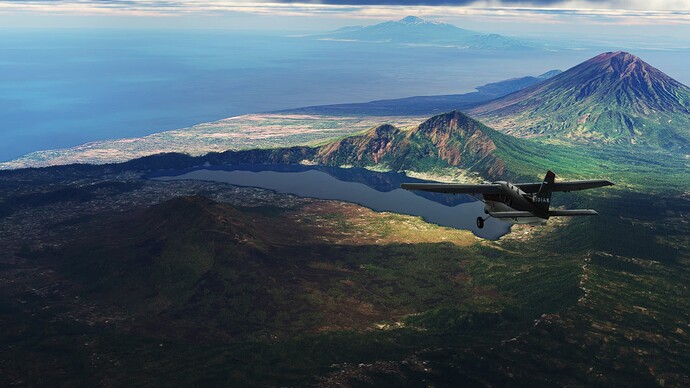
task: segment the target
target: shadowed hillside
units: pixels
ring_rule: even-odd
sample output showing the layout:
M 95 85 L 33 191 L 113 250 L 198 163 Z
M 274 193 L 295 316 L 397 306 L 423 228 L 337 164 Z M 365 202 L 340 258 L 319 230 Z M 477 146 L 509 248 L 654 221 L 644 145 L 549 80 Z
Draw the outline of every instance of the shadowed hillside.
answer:
M 688 386 L 688 259 L 688 199 L 619 191 L 607 196 L 569 195 L 568 204 L 598 208 L 602 216 L 531 228 L 519 228 L 498 242 L 479 241 L 466 232 L 436 227 L 413 217 L 369 211 L 358 206 L 332 201 L 303 200 L 267 193 L 259 207 L 232 206 L 195 195 L 122 212 L 84 216 L 75 202 L 56 204 L 52 209 L 65 207 L 67 220 L 58 225 L 42 205 L 2 224 L 39 223 L 40 233 L 27 238 L 27 247 L 14 246 L 21 260 L 0 265 L 0 327 L 2 334 L 0 381 L 5 385 L 204 385 L 208 386 L 377 385 L 413 385 L 424 379 L 435 386 L 473 385 L 643 385 Z M 94 200 L 125 203 L 155 187 L 177 192 L 185 186 L 217 195 L 235 191 L 234 201 L 258 194 L 256 189 L 241 189 L 207 183 L 142 181 L 134 194 L 102 193 Z M 67 186 L 90 175 L 73 167 L 59 167 Z M 26 170 L 17 187 L 38 178 L 41 171 Z M 43 183 L 54 189 L 57 181 Z M 275 207 L 287 200 L 291 206 Z
M 456 266 L 456 257 L 470 254 L 455 245 L 467 245 L 475 240 L 467 233 L 438 228 L 445 233 L 458 234 L 455 244 L 442 249 L 397 245 L 401 238 L 410 239 L 408 233 L 390 237 L 381 229 L 387 222 L 377 221 L 377 216 L 365 213 L 369 221 L 358 227 L 367 230 L 366 236 L 339 241 L 354 231 L 353 220 L 360 223 L 361 213 L 355 218 L 332 212 L 328 206 L 320 206 L 314 211 L 296 212 L 279 208 L 239 209 L 199 196 L 174 198 L 144 210 L 106 217 L 102 216 L 81 226 L 77 239 L 58 250 L 49 250 L 40 255 L 71 281 L 76 283 L 82 298 L 119 309 L 133 321 L 122 326 L 138 334 L 192 340 L 229 340 L 283 338 L 330 329 L 369 329 L 376 323 L 427 310 L 450 301 L 459 302 L 471 297 L 466 287 L 446 278 L 452 274 L 459 274 L 461 269 Z M 416 264 L 405 260 L 420 250 L 427 253 L 424 259 L 435 262 L 436 269 L 423 275 L 412 277 L 400 275 Z M 416 232 L 414 240 L 440 241 L 444 234 Z M 425 291 L 415 290 L 414 283 L 420 281 L 429 285 Z M 409 222 L 415 218 L 404 216 L 395 220 Z M 378 240 L 383 244 L 367 245 Z M 349 246 L 338 246 L 346 240 Z

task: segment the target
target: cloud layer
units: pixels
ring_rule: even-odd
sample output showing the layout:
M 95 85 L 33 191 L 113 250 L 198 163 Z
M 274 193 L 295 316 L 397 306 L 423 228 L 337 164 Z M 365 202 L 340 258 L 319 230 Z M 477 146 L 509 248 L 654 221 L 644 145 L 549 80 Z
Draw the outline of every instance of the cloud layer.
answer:
M 669 11 L 679 11 L 690 10 L 690 2 L 683 0 L 277 0 L 288 3 L 311 3 L 345 5 L 372 5 L 405 6 L 415 5 L 428 6 L 464 6 L 487 7 L 554 7 L 576 9 L 605 9 L 628 10 Z
M 34 13 L 48 15 L 62 14 L 81 15 L 170 16 L 196 14 L 249 14 L 284 16 L 326 16 L 344 18 L 379 19 L 395 19 L 408 14 L 434 18 L 475 17 L 496 20 L 528 20 L 541 23 L 553 23 L 566 18 L 575 19 L 579 18 L 598 23 L 645 24 L 661 23 L 666 24 L 690 24 L 690 1 L 682 0 L 611 0 L 605 1 L 583 0 L 298 0 L 271 0 L 267 1 L 247 0 L 17 0 L 9 2 L 0 0 L 0 18 L 3 14 L 20 13 L 27 15 Z

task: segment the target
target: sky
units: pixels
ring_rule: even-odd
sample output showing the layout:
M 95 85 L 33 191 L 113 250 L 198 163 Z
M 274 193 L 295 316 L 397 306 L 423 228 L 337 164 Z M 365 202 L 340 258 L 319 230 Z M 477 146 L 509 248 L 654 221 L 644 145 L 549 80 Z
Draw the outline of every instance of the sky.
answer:
M 367 0 L 270 1 L 252 0 L 16 0 L 0 1 L 0 28 L 69 28 L 80 27 L 103 28 L 214 28 L 267 31 L 274 30 L 326 30 L 349 25 L 369 24 L 399 18 L 408 14 L 473 28 L 490 25 L 492 31 L 504 33 L 510 31 L 517 33 L 570 32 L 606 33 L 615 31 L 622 34 L 651 30 L 658 34 L 679 35 L 690 35 L 690 0 L 607 0 L 603 1 L 575 0 Z M 582 24 L 592 27 L 583 31 Z

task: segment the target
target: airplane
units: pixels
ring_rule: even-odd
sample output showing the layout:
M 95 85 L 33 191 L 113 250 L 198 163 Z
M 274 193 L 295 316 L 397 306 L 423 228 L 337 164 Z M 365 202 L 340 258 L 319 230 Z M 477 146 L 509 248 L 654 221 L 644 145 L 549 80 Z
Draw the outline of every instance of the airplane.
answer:
M 542 182 L 513 184 L 505 181 L 499 181 L 481 184 L 454 184 L 432 183 L 403 183 L 400 187 L 406 190 L 416 190 L 441 193 L 458 194 L 481 195 L 482 199 L 485 204 L 484 212 L 488 215 L 486 218 L 478 217 L 476 223 L 478 228 L 483 228 L 486 220 L 490 217 L 515 224 L 542 225 L 551 217 L 558 216 L 583 216 L 598 215 L 597 211 L 590 209 L 556 210 L 549 210 L 552 192 L 567 192 L 613 185 L 609 180 L 586 180 L 555 182 L 555 174 L 549 170 Z

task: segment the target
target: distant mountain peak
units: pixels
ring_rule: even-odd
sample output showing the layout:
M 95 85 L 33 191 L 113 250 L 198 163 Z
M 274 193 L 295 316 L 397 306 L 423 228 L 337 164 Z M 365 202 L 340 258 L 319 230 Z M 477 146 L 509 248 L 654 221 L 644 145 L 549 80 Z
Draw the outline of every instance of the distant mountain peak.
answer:
M 603 53 L 583 63 L 583 64 L 596 65 L 600 66 L 605 70 L 612 72 L 620 76 L 625 76 L 635 71 L 651 71 L 658 74 L 664 74 L 659 71 L 636 56 L 627 52 L 621 51 Z
M 426 21 L 416 16 L 410 16 L 407 16 L 399 20 L 399 23 L 409 24 L 413 24 L 426 23 Z
M 675 105 L 673 94 L 662 93 L 658 95 L 661 89 L 670 90 L 675 88 L 688 89 L 686 87 L 633 54 L 621 51 L 603 53 L 584 62 L 568 71 L 571 78 L 579 79 L 583 83 L 590 82 L 594 79 L 605 81 L 600 84 L 602 92 L 607 92 L 606 88 L 613 90 L 635 91 L 641 103 L 655 109 L 662 109 L 666 107 L 658 105 L 668 104 Z M 687 108 L 686 102 L 682 104 Z M 681 110 L 688 112 L 686 108 Z
M 606 52 L 602 53 L 591 59 L 592 60 L 609 60 L 614 59 L 629 61 L 640 60 L 638 57 L 628 52 L 622 51 L 617 51 L 613 52 Z
M 438 21 L 428 21 L 416 16 L 409 15 L 399 20 L 383 22 L 366 26 L 354 26 L 344 27 L 334 31 L 313 35 L 311 37 L 320 37 L 320 39 L 384 43 L 411 44 L 453 46 L 464 49 L 487 49 L 496 50 L 529 48 L 530 47 L 517 40 L 496 34 L 485 34 L 464 29 L 451 24 Z

